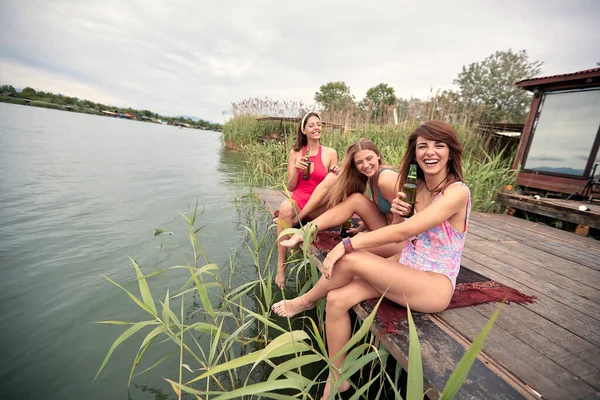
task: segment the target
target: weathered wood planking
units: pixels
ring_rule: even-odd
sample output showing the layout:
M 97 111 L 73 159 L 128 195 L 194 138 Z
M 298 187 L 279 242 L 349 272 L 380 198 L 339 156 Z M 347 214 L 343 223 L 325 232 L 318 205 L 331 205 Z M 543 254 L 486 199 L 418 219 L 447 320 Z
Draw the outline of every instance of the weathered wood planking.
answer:
M 508 228 L 511 227 L 517 228 L 521 230 L 530 231 L 547 236 L 551 238 L 572 242 L 574 245 L 593 249 L 600 250 L 600 243 L 595 239 L 588 237 L 574 237 L 572 233 L 551 227 L 542 223 L 530 221 L 525 219 L 517 218 L 503 214 L 477 213 L 477 220 L 483 221 L 488 220 L 497 221 L 497 223 L 491 222 L 495 225 L 502 225 Z
M 543 251 L 557 257 L 557 260 L 563 259 L 572 261 L 596 270 L 600 270 L 600 250 L 590 248 L 576 244 L 574 240 L 569 241 L 552 238 L 544 234 L 521 230 L 512 226 L 506 227 L 500 224 L 494 224 L 489 220 L 479 220 L 479 215 L 473 212 L 474 216 L 471 221 L 469 227 L 469 236 L 475 236 L 490 241 L 515 241 Z
M 505 206 L 522 210 L 558 219 L 596 228 L 600 228 L 600 211 L 596 205 L 583 202 L 568 201 L 555 199 L 541 199 L 537 200 L 529 196 L 519 195 L 511 193 L 499 192 L 496 197 L 496 201 Z M 591 211 L 582 211 L 577 208 L 582 204 L 586 205 Z
M 470 342 L 437 316 L 415 313 L 416 326 L 419 333 L 422 350 L 425 385 L 429 389 L 428 398 L 435 399 L 439 396 L 456 365 L 464 353 Z M 500 364 L 483 352 L 474 364 L 467 380 L 456 398 L 463 399 L 505 399 L 538 398 L 533 390 L 526 384 Z M 408 330 L 405 322 L 403 331 L 397 335 L 381 335 L 382 328 L 376 320 L 371 329 L 404 369 L 408 366 Z M 272 214 L 284 198 L 283 193 L 262 189 L 254 189 L 254 192 Z M 367 303 L 362 303 L 354 307 L 354 311 L 363 319 L 370 313 L 372 307 Z M 323 255 L 316 253 L 317 262 L 323 261 Z

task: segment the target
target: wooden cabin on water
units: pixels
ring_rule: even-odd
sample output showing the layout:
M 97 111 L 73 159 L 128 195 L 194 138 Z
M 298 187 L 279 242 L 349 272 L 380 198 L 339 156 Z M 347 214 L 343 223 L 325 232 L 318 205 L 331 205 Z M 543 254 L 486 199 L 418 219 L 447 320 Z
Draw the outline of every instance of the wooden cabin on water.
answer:
M 516 182 L 522 190 L 522 194 L 508 193 L 499 193 L 497 201 L 507 206 L 578 224 L 582 227 L 600 228 L 600 158 L 600 67 L 576 72 L 524 80 L 516 83 L 520 87 L 533 93 L 530 112 L 525 124 L 513 165 L 513 169 L 520 169 Z

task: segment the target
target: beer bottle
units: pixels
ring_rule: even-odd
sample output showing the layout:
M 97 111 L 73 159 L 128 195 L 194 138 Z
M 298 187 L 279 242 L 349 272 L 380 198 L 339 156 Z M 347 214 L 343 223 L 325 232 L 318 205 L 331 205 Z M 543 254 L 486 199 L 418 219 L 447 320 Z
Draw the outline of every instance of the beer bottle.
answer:
M 302 179 L 305 180 L 309 180 L 310 178 L 310 168 L 311 164 L 308 146 L 307 147 L 306 152 L 304 157 L 305 161 L 308 165 L 306 169 L 303 170 L 302 175 Z
M 409 212 L 405 215 L 405 218 L 411 217 L 414 213 L 414 209 L 415 205 L 417 188 L 417 171 L 416 164 L 410 164 L 409 172 L 407 178 L 406 182 L 403 186 L 402 191 L 407 197 L 403 201 L 410 204 L 411 208 Z
M 350 218 L 349 220 L 348 220 L 342 224 L 340 232 L 340 237 L 343 238 L 348 237 L 349 235 L 347 232 L 347 230 L 352 228 L 352 222 Z

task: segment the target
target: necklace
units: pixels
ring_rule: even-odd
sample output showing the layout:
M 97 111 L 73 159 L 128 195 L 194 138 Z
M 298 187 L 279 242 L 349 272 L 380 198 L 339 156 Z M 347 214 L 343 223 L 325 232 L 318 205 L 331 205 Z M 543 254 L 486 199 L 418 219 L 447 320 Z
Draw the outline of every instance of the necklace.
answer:
M 426 188 L 430 196 L 432 196 L 440 186 L 443 182 L 445 182 L 448 177 L 448 175 L 446 175 L 446 177 L 441 181 L 432 189 L 431 190 L 429 189 L 425 180 L 424 181 Z

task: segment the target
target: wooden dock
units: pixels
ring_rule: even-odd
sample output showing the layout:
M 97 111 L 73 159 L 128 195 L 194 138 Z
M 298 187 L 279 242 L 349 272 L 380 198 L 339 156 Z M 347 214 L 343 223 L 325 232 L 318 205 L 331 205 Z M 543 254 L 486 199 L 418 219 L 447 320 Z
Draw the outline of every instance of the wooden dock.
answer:
M 465 399 L 600 399 L 600 241 L 506 215 L 474 213 L 471 218 L 461 265 L 489 278 L 537 298 L 536 303 L 523 305 L 511 304 L 504 307 L 465 383 L 456 398 Z M 454 309 L 435 314 L 415 314 L 415 321 L 422 349 L 425 384 L 430 390 L 427 394 L 430 399 L 438 398 L 456 364 L 466 349 L 477 336 L 496 308 L 498 304 L 485 304 L 476 306 Z M 371 329 L 404 369 L 408 364 L 408 330 L 405 323 L 402 332 L 396 335 L 381 335 L 381 327 L 376 320 Z M 255 188 L 255 193 L 272 214 L 285 197 L 281 192 Z M 353 309 L 363 319 L 372 309 L 364 302 Z
M 567 221 L 578 224 L 582 226 L 588 226 L 593 228 L 600 229 L 600 205 L 597 201 L 591 202 L 583 200 L 579 201 L 550 198 L 541 198 L 537 199 L 531 196 L 522 195 L 503 191 L 497 193 L 496 201 L 501 204 L 507 207 L 518 209 L 560 220 Z M 578 208 L 584 205 L 588 210 L 582 210 Z

